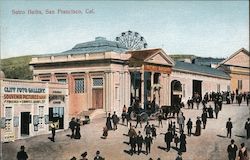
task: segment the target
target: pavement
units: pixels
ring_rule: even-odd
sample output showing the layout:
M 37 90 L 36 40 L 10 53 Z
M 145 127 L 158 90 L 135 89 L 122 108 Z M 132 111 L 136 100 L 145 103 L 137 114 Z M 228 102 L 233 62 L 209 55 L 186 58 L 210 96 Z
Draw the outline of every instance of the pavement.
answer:
M 127 143 L 130 139 L 126 135 L 128 132 L 128 127 L 119 123 L 117 131 L 109 131 L 107 139 L 103 139 L 101 138 L 106 120 L 104 117 L 92 121 L 87 125 L 81 126 L 81 134 L 82 136 L 80 140 L 70 138 L 71 131 L 68 129 L 56 133 L 55 142 L 51 142 L 48 138 L 52 135 L 42 135 L 7 143 L 2 143 L 2 156 L 3 160 L 15 160 L 17 152 L 18 152 L 21 145 L 25 145 L 29 160 L 69 160 L 74 156 L 79 160 L 81 154 L 86 151 L 88 152 L 87 158 L 90 160 L 94 158 L 96 152 L 98 149 L 106 160 L 147 160 L 151 158 L 154 160 L 161 157 L 161 160 L 175 160 L 178 152 L 173 148 L 167 153 L 163 148 L 167 147 L 164 141 L 164 133 L 166 133 L 169 120 L 163 120 L 163 128 L 159 127 L 156 127 L 157 131 L 157 137 L 153 141 L 150 155 L 140 154 L 141 155 L 134 154 L 132 157 L 128 152 L 130 147 Z M 219 114 L 218 119 L 208 119 L 206 129 L 201 131 L 201 136 L 187 136 L 187 152 L 183 153 L 183 160 L 227 160 L 227 154 L 226 149 L 229 144 L 231 139 L 226 138 L 226 123 L 229 117 L 231 117 L 233 125 L 232 136 L 238 148 L 243 141 L 249 149 L 250 147 L 250 139 L 245 139 L 246 133 L 244 129 L 244 125 L 248 117 L 250 117 L 250 106 L 246 106 L 246 102 L 240 106 L 233 104 L 223 104 L 222 110 Z M 190 117 L 195 125 L 196 116 L 201 116 L 202 110 L 182 108 L 182 110 L 186 119 L 185 124 Z M 143 131 L 145 124 L 144 122 L 143 128 L 137 128 L 136 131 L 141 130 L 144 136 L 145 134 Z M 150 124 L 158 125 L 158 121 L 150 121 Z M 172 147 L 174 147 L 175 143 L 171 143 Z M 194 126 L 192 132 L 196 131 Z M 187 132 L 186 125 L 185 127 L 185 133 Z M 131 125 L 135 125 L 134 121 Z M 145 146 L 143 146 L 143 150 L 145 150 Z M 175 121 L 175 118 L 170 120 Z

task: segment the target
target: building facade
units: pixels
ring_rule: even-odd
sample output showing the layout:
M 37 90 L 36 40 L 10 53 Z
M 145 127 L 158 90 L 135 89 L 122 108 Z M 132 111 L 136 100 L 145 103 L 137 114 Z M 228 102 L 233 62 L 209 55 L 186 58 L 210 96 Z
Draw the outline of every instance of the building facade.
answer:
M 21 139 L 38 135 L 49 133 L 49 123 L 55 123 L 58 129 L 63 129 L 68 127 L 68 110 L 67 85 L 63 84 L 31 81 L 22 80 L 4 79 L 0 79 L 1 87 L 1 95 L 0 99 L 1 109 L 1 141 L 4 142 L 13 141 L 17 139 Z
M 38 57 L 34 57 L 30 63 L 33 66 L 34 80 L 57 82 L 64 82 L 68 83 L 69 91 L 69 113 L 71 117 L 91 110 L 109 112 L 115 111 L 120 114 L 124 105 L 129 106 L 138 98 L 142 106 L 146 105 L 147 101 L 152 100 L 154 96 L 160 105 L 170 105 L 170 97 L 168 97 L 170 78 L 170 76 L 174 62 L 162 49 L 152 49 L 127 52 L 125 48 L 116 42 L 108 41 L 104 38 L 98 36 L 95 41 L 78 44 L 70 50 L 62 53 L 42 56 Z
M 159 48 L 130 51 L 116 42 L 109 41 L 102 37 L 97 37 L 94 41 L 77 44 L 70 50 L 60 53 L 44 55 L 33 57 L 30 64 L 33 68 L 33 79 L 40 81 L 48 81 L 53 82 L 68 83 L 69 93 L 69 117 L 80 115 L 84 112 L 101 112 L 106 113 L 115 111 L 120 115 L 124 105 L 128 107 L 132 105 L 138 99 L 143 108 L 151 101 L 155 99 L 156 104 L 160 106 L 167 105 L 171 105 L 171 100 L 175 95 L 185 98 L 191 96 L 198 89 L 201 95 L 208 91 L 226 91 L 231 79 L 224 72 L 213 69 L 203 71 L 201 70 L 196 71 L 197 66 L 186 69 L 187 65 L 180 68 L 179 62 L 174 62 L 163 50 Z M 173 81 L 181 85 L 180 90 L 174 90 L 173 85 Z
M 181 101 L 185 103 L 186 103 L 189 98 L 191 98 L 197 93 L 202 97 L 204 96 L 207 91 L 207 93 L 214 92 L 225 92 L 230 91 L 230 76 L 224 72 L 207 66 L 202 66 L 195 64 L 188 63 L 176 61 L 171 77 L 171 94 L 172 100 L 176 98 L 173 97 L 181 97 Z
M 222 70 L 230 75 L 231 79 L 231 91 L 238 92 L 246 92 L 250 91 L 250 53 L 246 49 L 242 48 L 241 49 L 232 54 L 232 55 L 220 63 L 219 64 L 217 67 L 218 69 Z

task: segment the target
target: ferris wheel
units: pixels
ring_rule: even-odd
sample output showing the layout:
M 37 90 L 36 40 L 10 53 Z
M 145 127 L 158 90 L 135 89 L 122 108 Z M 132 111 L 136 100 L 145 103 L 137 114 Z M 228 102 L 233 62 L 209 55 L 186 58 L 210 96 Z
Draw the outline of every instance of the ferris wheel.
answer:
M 141 50 L 139 49 L 147 48 L 147 44 L 145 38 L 141 36 L 138 32 L 134 32 L 129 30 L 129 31 L 126 32 L 122 32 L 120 36 L 117 36 L 115 40 L 121 44 L 126 47 L 130 50 Z

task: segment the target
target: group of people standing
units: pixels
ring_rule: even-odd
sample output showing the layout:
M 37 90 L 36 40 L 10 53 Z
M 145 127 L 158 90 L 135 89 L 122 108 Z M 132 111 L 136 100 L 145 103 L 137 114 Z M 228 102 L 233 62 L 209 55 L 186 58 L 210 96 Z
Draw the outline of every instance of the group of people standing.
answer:
M 106 139 L 108 135 L 108 131 L 111 130 L 117 130 L 117 125 L 119 121 L 119 117 L 115 114 L 117 113 L 115 111 L 112 116 L 112 118 L 110 113 L 108 113 L 108 116 L 106 120 L 106 124 L 103 129 L 103 138 Z M 113 126 L 112 124 L 113 121 Z
M 249 105 L 250 99 L 250 92 L 246 92 L 240 93 L 239 92 L 237 88 L 235 93 L 234 91 L 230 93 L 231 102 L 233 103 L 235 98 L 236 102 L 236 103 L 240 104 L 238 105 L 240 106 L 242 102 L 242 100 L 246 101 L 247 103 L 247 107 Z
M 70 137 L 75 139 L 80 139 L 81 138 L 80 129 L 80 120 L 79 119 L 75 119 L 75 117 L 73 117 L 69 123 L 69 128 L 71 129 L 72 133 Z
M 100 151 L 96 151 L 96 157 L 95 155 L 94 160 L 105 160 L 105 158 L 104 158 L 100 155 Z M 87 157 L 87 152 L 85 152 L 81 154 L 81 159 L 79 160 L 88 160 Z M 73 157 L 69 160 L 77 160 L 77 158 L 75 157 Z
M 135 152 L 136 154 L 136 145 L 137 147 L 137 152 L 138 156 L 142 151 L 142 147 L 144 143 L 145 144 L 145 148 L 146 154 L 149 154 L 151 150 L 151 146 L 153 142 L 152 136 L 154 137 L 156 138 L 156 129 L 153 124 L 152 129 L 148 122 L 144 129 L 146 135 L 144 139 L 142 135 L 140 130 L 139 132 L 138 130 L 138 135 L 137 133 L 132 125 L 130 123 L 130 128 L 128 132 L 129 139 L 129 143 L 131 147 L 130 152 L 130 153 L 132 156 Z M 152 135 L 151 137 L 151 133 L 152 133 Z
M 231 143 L 232 144 L 229 144 L 227 148 L 228 158 L 230 160 L 235 160 L 237 156 L 239 160 L 247 160 L 249 159 L 247 151 L 247 148 L 246 148 L 244 143 L 241 143 L 241 148 L 240 146 L 239 152 L 238 149 L 237 145 L 236 145 L 234 140 L 232 138 Z M 238 152 L 238 156 L 237 155 L 237 150 Z

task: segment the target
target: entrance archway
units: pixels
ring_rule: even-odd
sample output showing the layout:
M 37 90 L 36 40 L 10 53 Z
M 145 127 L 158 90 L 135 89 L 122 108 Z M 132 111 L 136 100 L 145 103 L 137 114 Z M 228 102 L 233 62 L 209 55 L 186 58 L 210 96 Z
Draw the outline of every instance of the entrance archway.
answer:
M 171 106 L 175 106 L 180 105 L 182 96 L 182 86 L 181 82 L 177 80 L 173 80 L 171 83 Z

